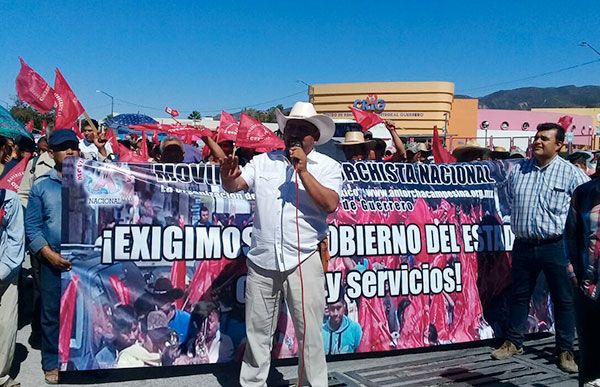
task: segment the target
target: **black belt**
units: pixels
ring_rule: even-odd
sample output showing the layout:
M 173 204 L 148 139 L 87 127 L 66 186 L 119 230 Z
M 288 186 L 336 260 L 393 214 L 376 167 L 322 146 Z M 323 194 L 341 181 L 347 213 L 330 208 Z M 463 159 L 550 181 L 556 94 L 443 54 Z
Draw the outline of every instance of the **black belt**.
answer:
M 516 238 L 516 242 L 517 241 L 521 243 L 539 246 L 554 243 L 560 241 L 563 239 L 563 235 L 558 235 L 560 236 L 557 236 L 545 239 L 534 239 L 520 238 Z

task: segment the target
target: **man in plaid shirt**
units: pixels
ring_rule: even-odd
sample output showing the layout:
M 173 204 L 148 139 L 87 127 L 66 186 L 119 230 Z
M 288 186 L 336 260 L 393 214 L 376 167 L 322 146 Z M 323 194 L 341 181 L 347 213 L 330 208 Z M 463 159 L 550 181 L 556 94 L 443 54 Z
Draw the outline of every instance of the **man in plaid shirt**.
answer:
M 552 122 L 538 125 L 533 144 L 533 158 L 524 160 L 515 166 L 507 178 L 511 205 L 511 228 L 516 237 L 512 252 L 511 295 L 509 328 L 506 335 L 506 340 L 499 349 L 492 352 L 492 358 L 501 360 L 523 352 L 522 348 L 524 336 L 526 332 L 530 298 L 540 273 L 544 271 L 554 305 L 555 326 L 559 368 L 566 372 L 574 373 L 578 371 L 572 352 L 575 327 L 575 319 L 572 290 L 567 273 L 568 262 L 564 249 L 563 234 L 571 197 L 577 186 L 589 180 L 583 172 L 562 158 L 558 154 L 564 143 L 565 133 L 563 127 Z

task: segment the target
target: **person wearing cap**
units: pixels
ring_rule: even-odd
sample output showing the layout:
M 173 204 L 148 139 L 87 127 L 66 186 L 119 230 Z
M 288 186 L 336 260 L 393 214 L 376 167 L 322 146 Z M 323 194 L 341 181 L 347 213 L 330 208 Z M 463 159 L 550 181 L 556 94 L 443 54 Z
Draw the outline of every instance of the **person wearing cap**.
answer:
M 562 126 L 554 123 L 543 123 L 538 125 L 533 144 L 533 157 L 516 162 L 507 177 L 507 187 L 511 212 L 511 228 L 515 236 L 512 252 L 510 313 L 509 324 L 504 343 L 490 355 L 493 359 L 502 360 L 523 352 L 523 342 L 526 331 L 528 314 L 532 292 L 542 271 L 546 278 L 554 306 L 556 341 L 559 368 L 565 372 L 576 373 L 578 368 L 573 355 L 573 345 L 575 326 L 572 288 L 567 273 L 568 260 L 565 253 L 565 243 L 563 235 L 572 194 L 578 186 L 590 180 L 585 174 L 558 155 L 564 144 L 565 132 Z
M 79 157 L 79 141 L 73 131 L 69 129 L 57 129 L 49 137 L 49 152 L 55 163 L 54 169 L 47 174 L 37 179 L 34 183 L 30 193 L 26 214 L 25 229 L 29 251 L 33 254 L 39 254 L 41 258 L 40 267 L 41 313 L 41 346 L 42 368 L 45 374 L 46 382 L 50 384 L 58 384 L 58 352 L 59 312 L 61 292 L 61 272 L 71 268 L 71 263 L 65 259 L 60 253 L 62 221 L 62 186 L 61 182 L 63 161 L 70 157 Z
M 28 204 L 29 196 L 33 184 L 39 177 L 48 173 L 53 169 L 55 164 L 53 159 L 48 151 L 48 139 L 44 136 L 38 140 L 38 156 L 31 158 L 26 167 L 18 191 L 19 198 L 23 207 L 26 208 Z M 36 349 L 40 349 L 41 345 L 40 308 L 40 258 L 36 255 L 30 254 L 31 271 L 33 282 L 32 297 L 31 299 L 33 307 L 31 322 L 31 334 L 28 341 L 32 348 Z
M 220 165 L 224 190 L 231 192 L 252 189 L 256 197 L 256 206 L 251 246 L 247 254 L 248 275 L 246 285 L 246 318 L 247 340 L 240 377 L 241 386 L 264 386 L 269 372 L 273 339 L 281 297 L 285 298 L 289 306 L 298 340 L 299 354 L 298 379 L 313 386 L 326 386 L 328 382 L 321 328 L 325 304 L 324 273 L 320 253 L 320 242 L 325 239 L 328 229 L 325 217 L 337 209 L 342 183 L 341 165 L 331 158 L 316 151 L 313 146 L 326 143 L 334 135 L 335 125 L 331 118 L 317 113 L 311 103 L 297 102 L 287 117 L 277 109 L 277 121 L 282 131 L 287 150 L 278 150 L 256 156 L 241 170 L 236 157 L 230 156 Z
M 517 147 L 513 147 L 510 152 L 508 158 L 509 159 L 522 159 L 526 158 L 526 152 L 521 149 L 522 148 Z
M 370 139 L 370 140 L 365 139 L 365 134 L 360 131 L 347 131 L 345 134 L 344 141 L 336 145 L 342 148 L 347 161 L 358 161 L 367 160 L 369 157 L 369 153 L 374 140 Z
M 567 160 L 575 166 L 580 169 L 585 173 L 589 175 L 588 166 L 588 162 L 594 157 L 590 152 L 581 150 L 577 150 L 567 156 Z
M 427 161 L 427 157 L 431 154 L 431 150 L 428 149 L 425 143 L 413 142 L 406 147 L 406 157 L 408 163 L 423 163 Z

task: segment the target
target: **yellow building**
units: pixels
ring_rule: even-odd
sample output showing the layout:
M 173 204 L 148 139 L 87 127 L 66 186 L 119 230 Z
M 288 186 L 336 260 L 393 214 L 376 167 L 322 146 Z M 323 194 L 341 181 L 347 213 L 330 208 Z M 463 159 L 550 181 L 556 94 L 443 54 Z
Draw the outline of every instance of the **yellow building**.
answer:
M 401 136 L 412 137 L 431 137 L 434 125 L 441 130 L 447 127 L 448 135 L 469 136 L 475 133 L 477 126 L 477 100 L 454 100 L 454 84 L 450 82 L 374 82 L 366 83 L 314 84 L 309 87 L 309 99 L 314 105 L 318 112 L 329 116 L 335 120 L 350 120 L 354 119 L 348 106 L 377 113 L 383 118 L 395 122 Z M 455 114 L 453 101 L 461 114 Z

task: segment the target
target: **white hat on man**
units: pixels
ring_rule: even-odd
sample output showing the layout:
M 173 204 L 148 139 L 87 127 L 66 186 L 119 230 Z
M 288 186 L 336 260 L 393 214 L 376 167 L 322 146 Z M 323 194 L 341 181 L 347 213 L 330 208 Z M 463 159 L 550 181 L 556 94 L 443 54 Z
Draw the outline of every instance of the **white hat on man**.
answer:
M 314 144 L 319 145 L 325 144 L 333 137 L 335 130 L 335 124 L 331 118 L 325 115 L 319 114 L 318 115 L 312 103 L 298 101 L 293 106 L 288 116 L 285 116 L 278 108 L 276 111 L 276 117 L 279 128 L 283 133 L 288 120 L 305 120 L 316 126 L 320 133 L 320 139 Z

